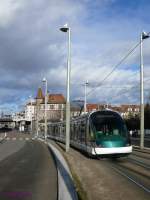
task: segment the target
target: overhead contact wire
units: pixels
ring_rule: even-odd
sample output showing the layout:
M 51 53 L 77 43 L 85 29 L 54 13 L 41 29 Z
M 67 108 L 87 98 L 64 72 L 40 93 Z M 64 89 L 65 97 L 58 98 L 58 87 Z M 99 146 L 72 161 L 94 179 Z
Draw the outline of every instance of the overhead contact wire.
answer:
M 120 63 L 117 63 L 113 69 L 112 68 L 111 72 L 109 72 L 105 78 L 93 89 L 87 93 L 87 97 L 88 96 L 102 85 L 104 81 L 106 81 L 111 75 L 120 65 L 121 64 L 122 64 L 125 59 L 131 54 L 133 53 L 135 49 L 139 46 L 140 42 L 138 43 L 124 56 L 119 62 Z

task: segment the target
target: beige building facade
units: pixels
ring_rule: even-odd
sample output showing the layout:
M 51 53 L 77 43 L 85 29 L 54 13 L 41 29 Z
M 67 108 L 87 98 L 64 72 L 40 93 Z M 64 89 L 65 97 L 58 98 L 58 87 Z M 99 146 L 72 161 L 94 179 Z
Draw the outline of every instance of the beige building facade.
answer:
M 65 97 L 61 94 L 48 94 L 47 107 L 47 120 L 50 122 L 58 121 L 62 121 L 64 120 L 65 112 L 65 106 L 66 102 Z M 38 121 L 44 121 L 45 115 L 45 96 L 44 96 L 41 88 L 39 88 L 37 94 L 37 95 L 35 99 L 35 119 L 38 119 Z

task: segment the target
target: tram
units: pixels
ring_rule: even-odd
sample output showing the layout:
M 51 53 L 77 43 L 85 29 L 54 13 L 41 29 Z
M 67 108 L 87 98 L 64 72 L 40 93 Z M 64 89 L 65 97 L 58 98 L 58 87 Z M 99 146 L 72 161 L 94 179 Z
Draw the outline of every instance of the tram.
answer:
M 132 152 L 132 147 L 129 135 L 125 124 L 120 114 L 114 111 L 110 110 L 104 110 L 100 111 L 96 111 L 86 114 L 82 115 L 71 120 L 70 125 L 70 144 L 74 147 L 81 150 L 86 152 L 90 155 L 94 156 L 107 157 L 107 156 L 114 157 L 120 157 L 128 155 Z M 57 122 L 48 124 L 48 136 L 52 139 L 54 139 L 65 143 L 65 122 Z

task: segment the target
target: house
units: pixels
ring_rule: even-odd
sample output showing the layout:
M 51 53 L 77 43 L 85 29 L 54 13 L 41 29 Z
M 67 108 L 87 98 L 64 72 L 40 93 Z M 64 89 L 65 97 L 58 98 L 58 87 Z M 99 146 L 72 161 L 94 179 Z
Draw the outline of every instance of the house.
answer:
M 25 117 L 26 121 L 31 121 L 31 119 L 34 120 L 34 118 L 36 111 L 36 102 L 32 100 L 33 101 L 31 101 L 25 105 Z
M 47 103 L 47 120 L 51 122 L 56 121 L 62 121 L 64 120 L 65 110 L 65 106 L 66 102 L 65 97 L 61 94 L 48 94 Z M 45 117 L 45 96 L 44 96 L 41 88 L 39 88 L 37 94 L 36 98 L 35 99 L 35 118 L 39 120 L 39 121 L 43 121 Z
M 133 116 L 133 117 L 137 115 L 139 115 L 140 111 L 140 105 L 134 105 L 130 104 L 132 105 L 128 104 L 120 105 L 100 104 L 87 104 L 87 108 L 86 106 L 87 112 L 91 112 L 93 111 L 105 109 L 105 108 L 110 109 L 114 111 L 121 113 L 119 114 L 124 118 L 128 118 L 129 116 Z

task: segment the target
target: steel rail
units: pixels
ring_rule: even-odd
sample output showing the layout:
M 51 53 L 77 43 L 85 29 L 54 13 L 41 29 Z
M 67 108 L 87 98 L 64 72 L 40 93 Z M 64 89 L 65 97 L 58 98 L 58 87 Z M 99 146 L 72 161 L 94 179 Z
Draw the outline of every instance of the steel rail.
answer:
M 138 174 L 138 172 L 134 171 L 136 172 L 132 172 L 132 170 L 130 171 L 130 169 L 127 168 L 127 169 L 126 168 L 126 166 L 118 165 L 119 163 L 117 165 L 117 162 L 113 163 L 115 162 L 112 163 L 112 161 L 106 161 L 107 166 L 114 170 L 115 171 L 129 180 L 145 191 L 149 193 L 150 193 L 150 188 L 141 183 L 140 180 L 137 180 L 140 178 L 136 177 L 136 176 L 140 176 L 144 177 L 143 176 L 142 174 Z M 139 163 L 135 163 L 133 164 L 137 164 L 139 165 Z M 133 174 L 136 174 L 135 177 L 134 176 Z M 130 172 L 128 172 L 125 171 L 127 170 L 128 171 Z M 144 176 L 146 179 L 148 178 Z M 144 166 L 140 166 L 142 167 Z M 131 176 L 130 174 L 131 172 Z M 141 163 L 140 164 L 142 165 Z
M 134 148 L 134 151 L 146 154 L 149 154 L 150 156 L 150 150 L 142 150 L 144 149 L 140 150 L 141 149 Z
M 149 154 L 147 157 L 147 154 L 140 152 L 132 152 L 132 156 L 133 155 L 137 157 L 142 158 L 148 160 L 150 160 Z M 139 153 L 139 154 L 138 155 L 138 153 Z
M 131 177 L 126 173 L 125 173 L 121 170 L 116 167 L 111 167 L 111 168 L 120 174 L 128 179 L 135 184 L 141 188 L 145 191 L 149 193 L 150 193 L 150 189 L 145 186 L 142 184 L 138 182 L 133 178 Z
M 144 168 L 149 170 L 150 169 L 150 165 L 145 163 L 141 161 L 139 161 L 135 159 L 131 158 L 126 158 L 133 163 L 135 163 L 140 166 L 144 167 Z

